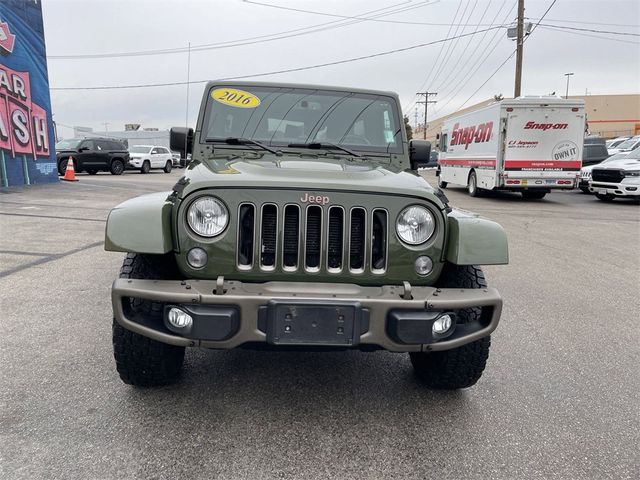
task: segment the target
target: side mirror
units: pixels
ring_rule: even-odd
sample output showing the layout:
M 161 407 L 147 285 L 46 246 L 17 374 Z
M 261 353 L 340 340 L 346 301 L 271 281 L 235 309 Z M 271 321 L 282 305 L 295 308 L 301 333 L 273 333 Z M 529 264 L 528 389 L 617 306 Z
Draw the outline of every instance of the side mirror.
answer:
M 173 127 L 170 131 L 170 149 L 180 153 L 181 158 L 186 158 L 187 154 L 192 153 L 194 132 L 192 128 L 178 127 Z
M 427 141 L 423 140 L 411 140 L 409 143 L 409 153 L 411 168 L 412 170 L 416 170 L 429 164 L 431 149 L 431 143 Z

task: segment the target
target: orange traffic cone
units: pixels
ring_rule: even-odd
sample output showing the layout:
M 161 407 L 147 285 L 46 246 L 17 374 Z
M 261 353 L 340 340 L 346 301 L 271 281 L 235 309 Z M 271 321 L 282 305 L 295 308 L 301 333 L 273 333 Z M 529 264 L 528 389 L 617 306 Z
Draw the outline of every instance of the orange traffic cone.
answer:
M 67 181 L 78 181 L 75 176 L 75 170 L 74 166 L 73 157 L 69 157 L 66 167 L 64 176 L 63 176 L 62 180 Z

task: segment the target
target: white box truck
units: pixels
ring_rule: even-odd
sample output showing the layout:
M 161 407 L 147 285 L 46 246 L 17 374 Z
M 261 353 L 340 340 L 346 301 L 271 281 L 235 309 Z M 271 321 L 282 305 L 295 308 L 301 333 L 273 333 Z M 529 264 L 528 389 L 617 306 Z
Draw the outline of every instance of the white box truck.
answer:
M 554 97 L 526 97 L 503 100 L 474 111 L 450 118 L 445 121 L 438 139 L 439 156 L 437 173 L 439 186 L 444 189 L 450 183 L 467 187 L 469 195 L 476 196 L 483 190 L 504 190 L 521 192 L 524 198 L 541 199 L 552 189 L 572 189 L 577 187 L 581 167 L 585 125 L 584 101 Z

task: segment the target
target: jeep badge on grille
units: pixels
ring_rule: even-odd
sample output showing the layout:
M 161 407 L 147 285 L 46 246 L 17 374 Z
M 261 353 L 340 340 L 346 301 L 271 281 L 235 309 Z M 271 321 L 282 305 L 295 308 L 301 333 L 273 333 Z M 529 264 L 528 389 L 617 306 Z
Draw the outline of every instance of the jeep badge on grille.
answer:
M 308 192 L 304 194 L 304 196 L 300 198 L 301 203 L 306 203 L 324 205 L 328 204 L 330 202 L 330 198 L 328 196 L 314 195 L 310 195 Z

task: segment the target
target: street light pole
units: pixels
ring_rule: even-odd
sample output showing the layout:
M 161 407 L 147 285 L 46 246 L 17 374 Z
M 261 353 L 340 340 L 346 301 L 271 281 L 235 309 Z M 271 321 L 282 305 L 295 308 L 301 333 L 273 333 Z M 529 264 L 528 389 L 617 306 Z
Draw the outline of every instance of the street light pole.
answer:
M 568 97 L 569 84 L 569 80 L 570 76 L 572 76 L 575 74 L 572 72 L 568 73 L 563 74 L 567 77 L 566 90 L 565 99 L 569 98 Z

